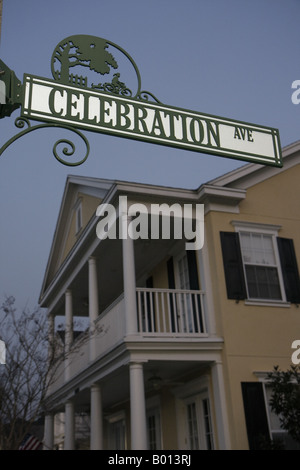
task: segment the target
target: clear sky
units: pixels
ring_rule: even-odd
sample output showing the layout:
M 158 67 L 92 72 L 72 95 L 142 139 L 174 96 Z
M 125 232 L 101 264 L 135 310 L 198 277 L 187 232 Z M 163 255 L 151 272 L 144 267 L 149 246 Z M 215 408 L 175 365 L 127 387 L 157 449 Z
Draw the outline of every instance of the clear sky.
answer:
M 279 128 L 282 147 L 300 139 L 300 106 L 292 103 L 292 82 L 300 79 L 300 0 L 117 0 L 104 2 L 99 0 L 3 0 L 3 7 L 0 58 L 23 81 L 23 73 L 51 78 L 50 61 L 54 48 L 62 39 L 75 34 L 87 34 L 104 38 L 122 47 L 132 56 L 141 74 L 142 88 L 151 92 L 162 102 L 168 105 L 247 122 Z M 100 134 L 85 132 L 91 144 L 91 153 L 84 165 L 74 168 L 63 166 L 52 156 L 52 146 L 57 139 L 65 136 L 62 130 L 57 138 L 57 131 L 47 129 L 35 131 L 13 143 L 0 158 L 0 207 L 1 221 L 0 244 L 0 301 L 7 295 L 15 295 L 18 307 L 33 306 L 37 304 L 67 175 L 72 174 L 189 188 L 196 188 L 207 181 L 244 164 L 240 161 L 171 148 Z M 18 132 L 13 121 L 21 114 L 19 110 L 0 121 L 0 146 Z

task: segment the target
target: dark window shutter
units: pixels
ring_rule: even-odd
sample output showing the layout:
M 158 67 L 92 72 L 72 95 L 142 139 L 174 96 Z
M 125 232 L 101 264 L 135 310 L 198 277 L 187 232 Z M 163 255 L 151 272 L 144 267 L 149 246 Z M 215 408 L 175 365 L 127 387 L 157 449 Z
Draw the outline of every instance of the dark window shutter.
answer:
M 168 281 L 168 282 L 170 290 L 171 289 L 175 289 L 175 283 L 174 268 L 173 257 L 171 257 L 167 262 Z
M 198 270 L 197 266 L 196 253 L 194 250 L 186 250 L 188 266 L 189 277 L 190 289 L 193 290 L 199 290 Z
M 250 450 L 263 450 L 263 442 L 270 440 L 266 410 L 266 406 L 263 391 L 262 383 L 258 382 L 242 382 L 242 392 L 244 407 L 246 423 L 247 432 Z
M 225 276 L 227 292 L 228 299 L 234 299 L 238 300 L 245 299 L 247 295 L 246 291 L 243 268 L 241 252 L 239 238 L 238 233 L 232 232 L 220 232 L 224 267 Z
M 281 266 L 285 289 L 286 297 L 289 302 L 296 303 L 300 303 L 300 284 L 298 267 L 295 253 L 294 244 L 292 239 L 282 238 L 278 237 L 277 240 Z

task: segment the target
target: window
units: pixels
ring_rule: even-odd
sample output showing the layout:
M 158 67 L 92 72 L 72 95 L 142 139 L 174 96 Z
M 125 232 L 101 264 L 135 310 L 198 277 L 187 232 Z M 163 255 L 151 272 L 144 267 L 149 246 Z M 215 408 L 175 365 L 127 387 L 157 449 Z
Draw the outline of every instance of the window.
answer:
M 239 233 L 245 279 L 246 281 L 247 297 L 250 299 L 265 299 L 282 300 L 284 295 L 279 276 L 278 269 L 278 256 L 276 256 L 274 240 L 272 235 L 263 233 L 249 232 L 242 231 Z
M 206 446 L 208 450 L 212 450 L 213 448 L 213 436 L 211 420 L 210 405 L 209 400 L 210 399 L 206 398 L 202 400 L 203 411 L 204 427 L 205 438 L 206 442 Z
M 286 450 L 299 450 L 300 446 L 291 438 L 287 432 L 280 427 L 280 421 L 278 416 L 272 412 L 269 404 L 271 396 L 271 387 L 264 383 L 260 382 L 242 382 L 242 391 L 245 415 L 249 447 L 250 450 L 267 450 L 270 446 L 270 440 L 272 440 L 276 448 L 277 445 Z
M 108 418 L 109 423 L 108 426 L 108 440 L 109 450 L 126 450 L 126 433 L 125 420 L 124 413 L 119 413 Z
M 189 449 L 192 450 L 197 450 L 200 448 L 199 445 L 199 436 L 198 425 L 196 408 L 196 404 L 197 403 L 193 402 L 187 405 L 187 417 L 188 437 Z
M 161 448 L 161 443 L 160 420 L 160 416 L 159 409 L 157 408 L 154 408 L 147 410 L 147 430 L 148 446 L 149 450 L 160 450 Z
M 191 250 L 182 253 L 173 259 L 173 257 L 169 259 L 167 264 L 168 270 L 168 274 L 169 288 L 178 290 L 176 294 L 176 300 L 174 304 L 174 297 L 170 297 L 170 303 L 172 311 L 171 320 L 172 318 L 172 331 L 179 331 L 185 333 L 194 333 L 203 332 L 204 328 L 201 310 L 201 304 L 200 295 L 196 292 L 190 292 L 199 290 L 199 285 L 197 261 L 195 251 Z
M 81 230 L 82 226 L 82 204 L 81 199 L 78 199 L 78 200 L 75 207 L 75 225 L 76 235 Z
M 269 427 L 270 435 L 271 438 L 276 445 L 277 443 L 279 447 L 283 447 L 286 450 L 300 450 L 300 445 L 296 442 L 293 439 L 286 431 L 281 428 L 279 416 L 274 413 L 271 409 L 270 405 L 269 405 L 272 393 L 272 388 L 266 384 L 262 384 L 264 385 L 265 399 L 267 404 L 266 408 Z
M 214 448 L 210 406 L 208 397 L 202 394 L 189 399 L 186 403 L 187 438 L 188 448 L 191 450 L 211 450 Z
M 220 232 L 227 294 L 228 298 L 237 300 L 246 299 L 260 301 L 279 302 L 287 301 L 300 304 L 300 286 L 298 269 L 293 240 L 276 236 L 279 227 L 261 224 L 239 223 L 234 223 L 237 232 Z
M 212 450 L 215 448 L 211 405 L 210 398 L 209 384 L 210 380 L 208 375 L 204 375 L 194 380 L 188 381 L 172 390 L 176 398 L 176 410 L 177 428 L 178 432 L 177 436 L 179 448 L 183 450 Z
M 178 299 L 178 305 L 177 307 L 183 320 L 183 332 L 193 332 L 194 329 L 193 324 L 193 319 L 192 300 L 190 296 L 180 295 Z M 185 253 L 176 259 L 177 271 L 177 282 L 179 290 L 185 290 L 189 291 L 191 289 L 190 284 L 190 278 L 189 274 L 188 261 L 186 253 Z

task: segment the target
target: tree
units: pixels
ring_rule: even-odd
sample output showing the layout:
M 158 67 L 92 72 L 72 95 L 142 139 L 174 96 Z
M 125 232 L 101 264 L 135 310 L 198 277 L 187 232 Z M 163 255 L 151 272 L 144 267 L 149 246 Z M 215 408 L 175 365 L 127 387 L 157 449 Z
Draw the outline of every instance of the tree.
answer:
M 64 343 L 65 337 L 64 325 L 57 325 L 57 333 L 49 338 L 47 316 L 44 310 L 38 307 L 31 311 L 25 308 L 20 313 L 15 307 L 15 297 L 9 296 L 0 306 L 0 338 L 5 344 L 5 364 L 0 364 L 0 450 L 17 450 L 26 434 L 35 434 L 37 422 L 41 422 L 41 420 L 48 409 L 47 398 L 55 381 L 60 380 L 65 368 L 61 367 L 68 354 L 76 354 L 85 342 L 89 340 L 89 336 L 85 321 L 81 318 L 73 321 L 75 339 L 70 352 L 66 351 Z M 99 335 L 105 335 L 106 331 L 99 324 L 94 331 Z M 36 437 L 42 439 L 42 435 Z
M 107 51 L 108 45 L 104 39 L 100 38 L 82 35 L 75 35 L 63 41 L 55 48 L 51 63 L 52 71 L 54 77 L 65 83 L 69 83 L 70 68 L 78 66 L 87 67 L 91 70 L 101 74 L 108 74 L 110 71 L 110 66 L 116 69 L 118 65 L 112 54 Z M 56 64 L 58 61 L 60 64 L 60 71 L 55 70 Z
M 39 308 L 32 311 L 24 310 L 20 313 L 14 308 L 15 301 L 14 297 L 8 297 L 0 307 L 0 335 L 6 346 L 6 363 L 0 366 L 0 450 L 13 450 L 18 448 L 25 435 L 30 432 L 35 423 L 41 416 L 43 411 L 45 395 L 54 373 L 53 360 L 48 361 L 49 350 L 48 346 L 46 314 Z
M 272 393 L 270 401 L 271 410 L 279 417 L 282 428 L 287 431 L 296 442 L 300 444 L 300 367 L 292 364 L 287 371 L 281 371 L 278 366 L 275 366 L 272 372 L 268 376 L 269 382 L 272 388 Z

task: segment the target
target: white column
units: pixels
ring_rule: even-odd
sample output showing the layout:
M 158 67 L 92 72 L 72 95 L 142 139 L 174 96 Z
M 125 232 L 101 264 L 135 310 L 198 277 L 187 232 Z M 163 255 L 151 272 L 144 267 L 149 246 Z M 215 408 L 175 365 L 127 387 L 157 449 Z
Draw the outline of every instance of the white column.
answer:
M 215 362 L 212 368 L 212 386 L 213 390 L 214 400 L 216 419 L 219 448 L 219 450 L 231 450 L 230 436 L 229 431 L 229 426 L 225 396 L 225 389 L 223 373 L 223 367 L 221 363 Z
M 75 413 L 74 404 L 72 401 L 68 401 L 65 405 L 65 431 L 64 446 L 64 450 L 75 450 Z
M 98 286 L 97 271 L 96 258 L 92 257 L 88 259 L 89 277 L 88 281 L 89 283 L 89 311 L 90 333 L 90 360 L 92 361 L 96 358 L 95 332 L 95 322 L 98 316 L 99 305 L 98 304 Z
M 93 384 L 91 387 L 91 408 L 90 417 L 91 421 L 90 442 L 90 450 L 103 450 L 103 422 L 102 407 L 102 403 L 101 388 L 99 384 Z
M 53 450 L 54 444 L 54 415 L 51 413 L 49 413 L 45 415 L 44 434 L 44 443 L 43 450 Z
M 135 271 L 134 248 L 134 240 L 128 236 L 128 226 L 130 222 L 130 217 L 126 214 L 122 214 L 122 239 L 123 261 L 123 275 L 124 291 L 125 313 L 126 335 L 134 334 L 137 333 L 137 317 L 136 294 Z
M 65 380 L 69 380 L 70 376 L 70 351 L 73 340 L 73 307 L 72 294 L 71 290 L 67 290 L 65 294 Z
M 131 450 L 147 450 L 147 442 L 146 419 L 146 410 L 144 386 L 143 365 L 139 363 L 132 363 L 129 365 L 130 373 L 130 399 L 131 421 Z

